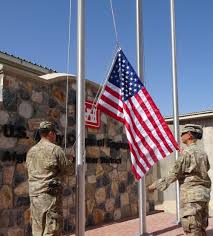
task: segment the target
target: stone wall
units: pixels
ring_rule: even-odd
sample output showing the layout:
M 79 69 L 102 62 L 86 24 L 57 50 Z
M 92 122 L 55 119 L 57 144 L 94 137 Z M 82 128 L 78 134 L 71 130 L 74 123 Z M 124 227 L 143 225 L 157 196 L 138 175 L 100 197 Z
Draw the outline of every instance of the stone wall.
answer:
M 43 81 L 37 77 L 33 78 L 29 78 L 25 75 L 24 70 L 21 74 L 11 73 L 3 70 L 0 75 L 3 80 L 3 102 L 0 102 L 0 236 L 31 235 L 27 172 L 25 164 L 26 154 L 28 150 L 35 142 L 33 138 L 35 130 L 39 122 L 46 119 L 55 122 L 63 133 L 65 128 L 65 118 L 66 82 L 64 79 L 53 82 L 49 82 Z M 99 129 L 89 128 L 86 129 L 86 157 L 87 161 L 86 172 L 86 226 L 97 226 L 107 222 L 112 222 L 138 216 L 138 195 L 137 184 L 131 171 L 131 166 L 126 136 L 122 124 L 101 113 L 101 124 Z M 74 231 L 75 223 L 75 202 L 76 182 L 75 175 L 63 178 L 65 185 L 63 202 L 64 222 L 64 231 L 69 232 Z M 76 96 L 76 85 L 74 79 L 69 79 L 69 85 L 68 108 L 68 119 L 67 152 L 73 152 L 72 147 L 75 141 L 75 136 L 76 116 L 75 112 Z M 86 99 L 91 101 L 95 97 L 98 87 L 91 83 L 87 82 L 86 87 Z M 147 203 L 147 211 L 154 209 L 152 198 L 148 198 Z M 155 168 L 147 177 L 147 184 L 151 182 L 151 178 L 157 174 Z M 58 140 L 61 146 L 64 147 L 64 136 L 63 139 Z

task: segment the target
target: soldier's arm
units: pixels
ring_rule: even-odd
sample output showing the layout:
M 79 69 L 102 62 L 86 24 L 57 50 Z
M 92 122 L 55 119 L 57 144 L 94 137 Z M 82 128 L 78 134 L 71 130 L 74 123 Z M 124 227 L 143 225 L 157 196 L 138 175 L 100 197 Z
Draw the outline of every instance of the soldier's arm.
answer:
M 60 171 L 64 176 L 65 174 L 72 175 L 74 172 L 74 165 L 71 160 L 68 159 L 65 154 L 63 150 L 59 147 L 55 150 L 55 152 L 56 156 L 58 165 Z
M 172 169 L 169 173 L 167 177 L 162 178 L 156 181 L 151 185 L 148 187 L 149 191 L 153 191 L 153 190 L 157 189 L 161 191 L 163 191 L 167 189 L 171 183 L 172 183 L 181 177 L 182 173 L 182 167 L 184 163 L 184 159 L 185 158 L 181 157 L 176 160 L 174 165 Z

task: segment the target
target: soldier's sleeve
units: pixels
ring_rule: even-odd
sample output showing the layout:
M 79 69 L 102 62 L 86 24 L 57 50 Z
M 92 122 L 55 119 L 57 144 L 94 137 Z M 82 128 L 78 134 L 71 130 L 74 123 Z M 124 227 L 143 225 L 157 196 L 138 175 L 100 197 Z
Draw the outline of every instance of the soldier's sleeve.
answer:
M 58 165 L 60 171 L 64 176 L 65 174 L 72 175 L 74 172 L 74 165 L 66 156 L 63 150 L 59 147 L 57 147 L 55 151 L 55 153 Z
M 178 160 L 176 160 L 174 165 L 172 169 L 169 173 L 167 177 L 162 178 L 154 182 L 152 185 L 156 187 L 157 190 L 163 191 L 167 189 L 171 183 L 172 183 L 181 177 L 182 173 L 183 163 L 184 165 L 184 159 L 183 157 L 179 157 Z

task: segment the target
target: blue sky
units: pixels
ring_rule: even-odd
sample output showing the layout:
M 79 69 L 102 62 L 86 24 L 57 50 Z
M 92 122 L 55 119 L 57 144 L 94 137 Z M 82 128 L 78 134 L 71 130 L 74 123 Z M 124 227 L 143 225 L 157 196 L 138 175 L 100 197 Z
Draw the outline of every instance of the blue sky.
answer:
M 56 70 L 60 72 L 66 72 L 67 64 L 68 26 L 69 0 L 54 1 L 50 0 L 41 0 L 31 1 L 27 0 L 17 1 L 1 1 L 0 23 L 1 22 L 0 50 Z M 213 98 L 212 94 L 213 84 L 212 76 L 213 72 L 213 32 L 212 28 L 213 16 L 212 12 L 213 6 L 213 0 L 176 0 L 176 25 L 177 47 L 177 68 L 179 103 L 179 113 L 183 113 L 205 111 L 213 108 Z M 146 86 L 163 115 L 172 115 L 172 82 L 171 59 L 170 18 L 170 0 L 143 0 L 144 47 L 144 76 Z M 100 83 L 104 80 L 111 61 L 115 46 L 115 38 L 109 0 L 86 0 L 86 78 Z M 120 44 L 129 60 L 136 69 L 135 0 L 112 0 Z M 76 74 L 76 22 L 77 0 L 72 0 L 71 45 L 70 73 Z

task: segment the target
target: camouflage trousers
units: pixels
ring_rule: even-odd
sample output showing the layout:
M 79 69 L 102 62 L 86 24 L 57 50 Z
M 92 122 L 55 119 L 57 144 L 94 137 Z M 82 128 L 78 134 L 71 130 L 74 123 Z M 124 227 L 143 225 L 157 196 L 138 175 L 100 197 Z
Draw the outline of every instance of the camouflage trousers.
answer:
M 208 215 L 209 209 L 209 203 L 207 202 L 192 202 L 194 203 L 189 203 L 181 204 L 180 212 L 181 214 L 181 223 L 184 231 L 187 236 L 207 236 L 206 229 L 208 225 L 208 219 L 209 213 Z
M 62 202 L 62 197 L 60 196 L 54 196 L 44 193 L 38 196 L 30 197 L 31 205 L 30 204 L 31 209 L 32 231 L 32 235 L 35 236 L 58 236 L 62 234 L 63 224 Z

